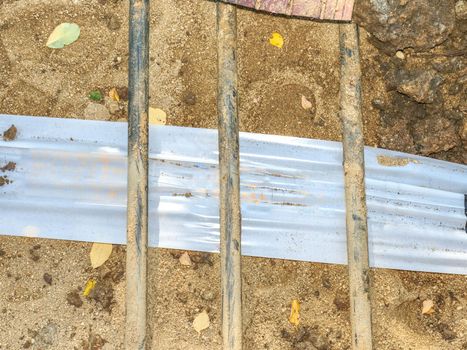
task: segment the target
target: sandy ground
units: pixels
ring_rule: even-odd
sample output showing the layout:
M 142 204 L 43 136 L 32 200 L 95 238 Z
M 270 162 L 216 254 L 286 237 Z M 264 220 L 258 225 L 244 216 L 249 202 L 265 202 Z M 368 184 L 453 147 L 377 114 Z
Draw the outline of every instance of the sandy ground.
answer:
M 89 91 L 100 89 L 104 92 L 115 86 L 123 91 L 127 81 L 127 3 L 119 0 L 45 0 L 0 0 L 0 113 L 76 118 L 99 118 L 85 113 L 90 102 Z M 92 270 L 88 257 L 91 244 L 6 237 L 0 237 L 0 349 L 121 349 L 124 330 L 124 248 L 116 246 L 111 258 L 102 268 Z M 340 138 L 338 111 L 338 30 L 337 25 L 271 16 L 239 9 L 238 20 L 239 89 L 241 129 L 245 131 L 335 140 Z M 244 257 L 244 309 L 245 349 L 349 349 L 350 335 L 347 276 L 346 267 L 340 266 Z M 209 1 L 153 0 L 151 12 L 150 92 L 152 105 L 167 112 L 169 125 L 216 128 L 216 46 L 215 3 Z M 384 270 L 373 270 L 374 285 L 373 306 L 375 349 L 467 349 L 467 304 L 466 277 Z M 150 250 L 149 343 L 151 349 L 221 349 L 220 321 L 219 256 L 189 252 L 194 263 L 191 267 L 182 266 L 178 259 L 180 251 Z M 381 126 L 379 114 L 371 102 L 375 97 L 384 102 L 388 100 L 378 60 L 379 54 L 362 31 L 362 61 L 364 72 L 364 111 L 366 144 L 376 146 L 392 131 Z M 62 50 L 50 50 L 45 45 L 49 34 L 60 22 L 75 22 L 81 26 L 81 36 L 76 42 Z M 199 336 L 192 327 L 193 318 L 205 309 L 211 320 L 211 326 Z M 300 327 L 294 328 L 287 320 L 292 299 L 299 299 L 302 306 Z M 124 103 L 114 107 L 108 99 L 102 103 L 112 112 L 107 120 L 126 118 Z M 281 32 L 285 39 L 283 50 L 272 46 L 267 41 L 273 31 Z M 96 292 L 89 298 L 79 296 L 90 277 L 97 279 Z M 423 300 L 434 300 L 434 314 L 421 315 Z M 301 105 L 302 94 L 314 107 L 305 111 Z

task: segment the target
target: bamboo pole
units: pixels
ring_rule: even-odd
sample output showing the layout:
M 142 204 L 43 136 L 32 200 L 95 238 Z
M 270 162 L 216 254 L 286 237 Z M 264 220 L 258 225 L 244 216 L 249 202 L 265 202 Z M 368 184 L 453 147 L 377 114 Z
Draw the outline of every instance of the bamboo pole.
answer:
M 241 219 L 240 196 L 239 157 L 239 137 L 237 99 L 237 73 L 236 50 L 236 8 L 230 5 L 217 2 L 218 61 L 218 90 L 217 101 L 219 132 L 219 155 L 220 207 L 221 275 L 222 299 L 222 319 L 223 349 L 228 350 L 242 350 L 242 321 L 241 272 Z
M 125 346 L 126 350 L 141 350 L 146 348 L 146 326 L 147 270 L 148 218 L 148 103 L 149 57 L 149 23 L 148 19 L 149 5 L 149 0 L 130 0 L 129 27 L 129 63 L 128 142 L 128 174 L 127 227 L 126 278 L 126 313 Z
M 345 191 L 348 263 L 350 294 L 350 312 L 352 332 L 352 350 L 372 350 L 372 332 L 370 294 L 370 276 L 368 250 L 367 211 L 365 194 L 364 143 L 361 107 L 361 74 L 358 41 L 358 27 L 354 24 L 340 24 L 340 61 L 341 65 L 340 88 L 340 112 L 343 136 L 343 163 L 345 179 Z

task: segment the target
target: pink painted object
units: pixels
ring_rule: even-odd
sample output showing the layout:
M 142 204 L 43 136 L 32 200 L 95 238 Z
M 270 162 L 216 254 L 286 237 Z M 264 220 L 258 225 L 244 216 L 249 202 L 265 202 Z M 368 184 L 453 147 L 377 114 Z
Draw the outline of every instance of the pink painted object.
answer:
M 252 8 L 257 10 L 280 14 L 320 19 L 324 20 L 347 21 L 351 20 L 354 2 L 354 0 L 223 0 L 223 1 L 241 6 Z

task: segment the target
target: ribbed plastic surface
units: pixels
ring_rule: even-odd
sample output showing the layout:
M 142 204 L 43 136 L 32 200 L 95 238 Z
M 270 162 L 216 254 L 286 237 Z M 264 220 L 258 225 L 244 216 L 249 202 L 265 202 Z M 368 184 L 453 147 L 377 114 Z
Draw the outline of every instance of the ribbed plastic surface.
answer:
M 0 234 L 74 240 L 124 243 L 126 227 L 126 156 L 127 124 L 120 123 L 32 117 L 0 116 L 0 130 L 6 130 L 12 123 L 19 129 L 16 141 L 0 141 L 0 167 L 10 160 L 17 163 L 16 171 L 1 173 L 13 182 L 0 187 Z M 279 136 L 241 133 L 241 186 L 243 229 L 242 252 L 246 255 L 342 264 L 346 262 L 343 177 L 341 143 Z M 464 195 L 467 191 L 467 166 L 368 147 L 366 151 L 366 180 L 369 217 L 370 259 L 371 266 L 411 270 L 467 274 L 467 236 L 465 229 Z M 218 203 L 217 130 L 166 127 L 150 127 L 150 246 L 216 252 L 219 246 Z

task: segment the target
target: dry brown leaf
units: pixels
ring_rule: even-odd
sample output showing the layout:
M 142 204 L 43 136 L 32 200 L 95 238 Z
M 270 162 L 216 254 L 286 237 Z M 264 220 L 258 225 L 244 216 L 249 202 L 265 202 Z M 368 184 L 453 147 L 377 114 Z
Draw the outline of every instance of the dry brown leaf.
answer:
M 424 302 L 423 300 L 422 313 L 423 314 L 425 314 L 430 315 L 434 313 L 434 302 L 431 300 L 425 300 Z
M 120 100 L 120 97 L 115 87 L 111 89 L 108 94 L 111 99 L 117 102 L 121 101 Z
M 91 264 L 93 268 L 96 268 L 102 265 L 107 261 L 110 256 L 112 252 L 112 244 L 100 243 L 93 243 L 93 245 L 90 252 L 90 256 Z
M 179 259 L 180 264 L 184 266 L 191 266 L 192 264 L 191 259 L 188 253 L 186 252 L 182 254 Z
M 193 322 L 193 327 L 200 335 L 201 331 L 202 331 L 206 329 L 210 326 L 210 321 L 209 316 L 206 311 L 204 311 L 202 312 L 196 316 Z
M 301 104 L 303 109 L 307 110 L 312 108 L 312 104 L 303 94 L 301 97 Z
M 162 109 L 149 107 L 149 124 L 161 125 L 165 125 L 166 123 L 167 116 L 165 112 Z
M 300 311 L 300 304 L 298 300 L 294 299 L 292 302 L 291 306 L 291 310 L 289 318 L 289 322 L 294 325 L 297 326 L 299 325 Z

